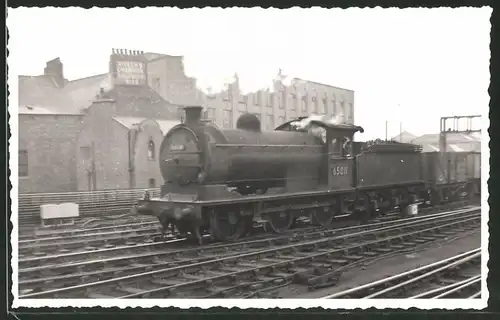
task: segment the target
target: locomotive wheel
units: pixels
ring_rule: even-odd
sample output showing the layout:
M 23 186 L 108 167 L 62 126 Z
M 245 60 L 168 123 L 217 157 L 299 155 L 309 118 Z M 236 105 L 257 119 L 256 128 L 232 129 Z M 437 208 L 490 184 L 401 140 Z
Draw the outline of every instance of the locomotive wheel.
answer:
M 334 216 L 333 212 L 329 211 L 324 211 L 324 210 L 320 208 L 321 209 L 314 210 L 312 214 L 312 218 L 313 224 L 318 225 L 320 225 L 325 228 L 331 228 L 333 223 Z
M 252 226 L 253 222 L 253 215 L 243 216 L 237 213 L 229 213 L 225 214 L 221 215 L 217 214 L 213 214 L 210 219 L 210 232 L 213 238 L 222 241 L 233 241 L 238 239 L 244 236 L 248 233 Z
M 264 228 L 266 232 L 271 231 L 275 233 L 283 233 L 290 229 L 296 220 L 293 214 L 288 212 L 281 212 L 274 214 L 270 214 L 268 217 L 268 221 L 264 224 Z

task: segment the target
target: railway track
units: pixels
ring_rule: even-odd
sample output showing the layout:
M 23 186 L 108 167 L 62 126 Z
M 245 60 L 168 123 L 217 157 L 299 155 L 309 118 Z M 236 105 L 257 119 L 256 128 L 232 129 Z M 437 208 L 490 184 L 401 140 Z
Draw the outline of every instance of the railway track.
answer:
M 384 226 L 379 225 L 358 226 L 358 230 L 345 230 L 344 235 L 337 230 L 324 230 L 314 236 L 307 233 L 219 245 L 205 246 L 181 250 L 173 250 L 89 261 L 56 266 L 51 264 L 33 268 L 20 269 L 20 298 L 43 298 L 54 297 L 75 298 L 118 297 L 122 298 L 141 297 L 217 297 L 229 295 L 244 297 L 260 295 L 259 290 L 286 284 L 292 281 L 312 286 L 327 282 L 339 277 L 339 268 L 352 262 L 412 247 L 478 227 L 480 220 L 480 207 L 439 214 L 434 216 L 417 217 L 412 220 L 407 219 Z
M 92 260 L 102 260 L 109 263 L 122 260 L 121 256 L 129 258 L 133 255 L 148 255 L 160 254 L 169 249 L 175 249 L 181 253 L 188 249 L 192 249 L 186 239 L 181 238 L 179 239 L 172 239 L 161 242 L 152 242 L 121 246 L 115 246 L 109 245 L 101 249 L 67 252 L 65 251 L 50 255 L 40 255 L 28 257 L 20 257 L 19 262 L 19 266 L 21 274 L 25 271 L 30 273 L 41 271 L 50 268 L 61 268 L 65 267 L 69 264 L 73 266 L 80 266 L 80 262 L 88 263 Z M 296 241 L 321 237 L 332 235 L 338 235 L 387 226 L 399 223 L 403 221 L 415 221 L 425 217 L 435 219 L 451 213 L 443 213 L 429 214 L 410 218 L 402 218 L 396 214 L 389 215 L 367 225 L 359 225 L 336 229 L 326 230 L 320 227 L 307 227 L 294 229 L 275 237 L 269 237 L 269 234 L 262 234 L 256 233 L 254 236 L 246 238 L 234 243 L 235 244 L 244 243 L 250 243 L 258 246 L 262 240 L 265 245 L 273 241 L 280 243 L 289 239 Z M 216 243 L 215 247 L 227 248 L 227 244 L 217 245 Z M 193 249 L 194 250 L 202 250 L 204 247 Z M 457 214 L 463 211 L 458 209 Z M 206 242 L 210 243 L 210 238 Z M 110 256 L 114 258 L 109 260 Z
M 36 239 L 22 240 L 19 241 L 19 257 L 22 258 L 28 256 L 45 256 L 54 252 L 64 253 L 69 252 L 94 250 L 99 247 L 103 248 L 107 248 L 122 244 L 133 245 L 143 242 L 152 242 L 154 238 L 161 235 L 157 222 L 148 222 L 143 224 L 129 224 L 123 225 L 118 228 L 114 227 L 107 227 L 85 230 L 73 230 L 74 233 L 68 232 L 63 236 L 53 236 Z
M 86 229 L 76 229 L 57 232 L 41 237 L 19 240 L 19 257 L 22 259 L 34 257 L 41 257 L 48 256 L 54 253 L 63 254 L 78 252 L 89 252 L 105 250 L 124 245 L 128 247 L 136 246 L 140 244 L 151 243 L 159 239 L 161 235 L 159 223 L 155 220 L 149 221 Z M 429 214 L 447 208 L 457 208 L 466 204 L 465 202 L 459 202 L 449 205 L 422 209 L 421 215 Z M 373 221 L 384 221 L 393 220 L 399 218 L 398 213 L 390 213 L 384 216 L 379 217 Z M 166 241 L 178 243 L 174 240 L 181 238 L 175 234 L 167 234 Z M 256 228 L 257 234 L 261 229 L 257 224 Z M 316 231 L 322 228 L 315 228 Z M 113 250 L 103 251 L 110 252 Z M 298 227 L 301 227 L 300 222 Z
M 95 232 L 119 230 L 129 229 L 143 225 L 154 225 L 158 223 L 158 221 L 155 217 L 124 214 L 126 215 L 119 215 L 105 216 L 97 218 L 83 219 L 79 221 L 76 221 L 74 225 L 66 226 L 57 226 L 46 228 L 37 228 L 33 227 L 28 233 L 26 230 L 18 236 L 20 241 L 40 240 L 71 236 L 78 236 L 84 234 Z
M 363 298 L 367 299 L 376 298 L 404 298 L 411 299 L 430 298 L 434 299 L 447 298 L 479 298 L 481 293 L 481 279 L 480 262 L 481 258 L 480 247 L 473 250 L 430 264 L 380 280 L 340 292 L 323 297 L 328 299 L 339 298 Z

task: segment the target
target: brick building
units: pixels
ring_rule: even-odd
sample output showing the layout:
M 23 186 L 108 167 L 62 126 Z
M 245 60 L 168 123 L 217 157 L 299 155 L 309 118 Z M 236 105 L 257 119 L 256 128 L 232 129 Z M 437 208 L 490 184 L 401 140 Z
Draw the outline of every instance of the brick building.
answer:
M 166 100 L 174 104 L 202 104 L 205 108 L 205 117 L 213 121 L 221 127 L 226 128 L 234 128 L 237 118 L 243 113 L 248 112 L 256 114 L 261 120 L 263 130 L 270 130 L 283 123 L 296 117 L 309 115 L 313 113 L 334 116 L 340 116 L 348 123 L 354 123 L 354 91 L 311 81 L 296 78 L 291 80 L 289 85 L 284 85 L 284 78 L 279 72 L 273 83 L 273 88 L 246 94 L 241 93 L 237 74 L 234 78 L 234 82 L 226 84 L 226 89 L 215 94 L 207 94 L 199 90 L 196 85 L 196 79 L 188 77 L 184 72 L 183 57 L 149 53 L 144 55 L 148 58 L 148 79 L 150 86 Z
M 24 106 L 19 108 L 19 189 L 20 193 L 43 192 L 52 192 L 64 190 L 73 191 L 77 189 L 75 147 L 82 118 L 81 114 L 57 113 L 38 106 Z
M 142 104 L 143 109 L 135 110 L 135 104 L 119 94 L 121 88 L 99 96 L 87 110 L 78 139 L 77 158 L 78 190 L 122 189 L 129 188 L 142 188 L 158 186 L 155 182 L 161 179 L 157 158 L 164 133 L 180 121 L 167 119 L 175 119 L 177 109 L 170 110 L 164 107 L 163 103 L 155 104 Z M 150 91 L 152 96 L 157 95 L 148 87 L 141 88 Z M 137 96 L 145 96 L 144 92 Z M 155 106 L 159 108 L 155 112 Z
M 165 100 L 147 85 L 147 60 L 142 53 L 136 51 L 114 50 L 110 57 L 109 69 L 107 73 L 68 82 L 64 77 L 62 63 L 58 58 L 48 62 L 43 75 L 37 76 L 19 76 L 19 193 L 75 191 L 79 190 L 142 187 L 146 187 L 161 178 L 157 161 L 149 160 L 148 155 L 157 155 L 162 137 L 162 130 L 179 122 L 179 108 Z M 133 126 L 126 127 L 120 119 L 127 119 Z

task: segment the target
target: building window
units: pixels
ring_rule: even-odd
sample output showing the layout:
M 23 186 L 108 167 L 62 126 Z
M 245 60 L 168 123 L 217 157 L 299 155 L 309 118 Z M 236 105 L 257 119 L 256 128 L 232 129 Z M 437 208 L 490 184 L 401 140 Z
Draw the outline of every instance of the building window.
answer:
M 270 114 L 268 114 L 267 117 L 267 126 L 268 130 L 273 130 L 274 128 L 274 115 Z
M 308 110 L 307 102 L 308 98 L 307 94 L 306 94 L 302 97 L 301 102 L 302 106 L 302 110 L 303 112 L 307 112 Z
M 328 110 L 328 99 L 329 98 L 325 97 L 321 100 L 323 100 L 323 104 L 321 108 L 320 109 L 320 114 L 325 114 L 326 110 Z
M 343 100 L 340 103 L 340 113 L 342 116 L 344 120 L 345 118 L 346 120 L 347 116 L 345 108 L 345 104 Z
M 154 142 L 151 137 L 148 143 L 148 159 L 151 160 L 155 160 L 155 146 Z
M 313 104 L 313 113 L 317 114 L 319 110 L 317 109 L 319 108 L 318 101 L 317 97 L 313 96 L 312 98 Z
M 150 178 L 148 181 L 148 187 L 151 188 L 155 188 L 156 186 L 156 180 L 154 178 Z
M 19 150 L 19 177 L 27 177 L 28 175 L 28 151 L 26 150 Z
M 267 105 L 268 107 L 272 107 L 274 102 L 274 93 L 269 93 L 268 91 L 267 95 L 268 101 L 267 100 Z
M 352 103 L 348 103 L 349 111 L 349 120 L 351 123 L 352 125 L 353 121 L 354 115 L 353 105 Z
M 245 95 L 240 94 L 242 93 L 237 93 L 239 94 L 238 98 L 238 102 L 242 104 L 247 104 L 248 100 L 248 97 Z
M 281 125 L 285 123 L 285 117 L 283 116 L 279 116 L 278 119 L 278 123 L 279 121 L 278 125 Z
M 260 97 L 259 93 L 261 92 L 256 92 L 252 94 L 253 104 L 256 105 L 260 105 Z
M 292 103 L 290 110 L 296 110 L 297 108 L 297 97 L 295 93 L 291 93 Z
M 210 120 L 214 120 L 215 118 L 215 108 L 210 107 L 206 107 L 208 108 L 204 111 L 205 118 Z
M 279 103 L 279 107 L 280 109 L 284 109 L 285 105 L 286 97 L 287 99 L 286 93 L 283 89 Z
M 335 95 L 332 100 L 332 115 L 337 116 L 336 100 Z
M 228 129 L 232 128 L 232 110 L 224 110 L 223 127 L 224 129 Z
M 232 100 L 231 99 L 231 97 L 229 85 L 222 93 L 223 100 L 228 101 Z

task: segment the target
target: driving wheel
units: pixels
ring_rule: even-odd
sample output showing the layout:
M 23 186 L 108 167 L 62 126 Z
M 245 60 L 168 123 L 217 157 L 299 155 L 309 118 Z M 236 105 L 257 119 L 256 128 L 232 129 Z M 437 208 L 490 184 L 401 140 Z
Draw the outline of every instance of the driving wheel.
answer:
M 322 208 L 317 208 L 319 209 L 315 209 L 312 213 L 312 220 L 313 224 L 323 226 L 321 227 L 327 228 L 331 228 L 332 226 L 333 221 L 334 217 L 334 212 L 333 212 L 329 210 L 326 211 Z
M 253 219 L 253 215 L 243 216 L 239 213 L 230 212 L 221 214 L 213 213 L 210 219 L 210 232 L 213 238 L 222 241 L 233 241 L 245 236 L 252 227 Z
M 278 212 L 280 213 L 269 214 L 267 218 L 268 220 L 264 225 L 265 232 L 271 231 L 277 233 L 281 233 L 285 232 L 291 228 L 295 220 L 294 214 L 287 212 Z

